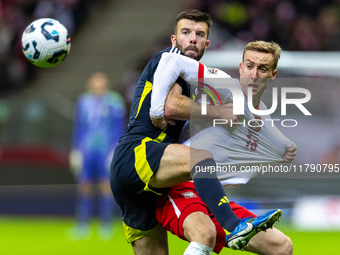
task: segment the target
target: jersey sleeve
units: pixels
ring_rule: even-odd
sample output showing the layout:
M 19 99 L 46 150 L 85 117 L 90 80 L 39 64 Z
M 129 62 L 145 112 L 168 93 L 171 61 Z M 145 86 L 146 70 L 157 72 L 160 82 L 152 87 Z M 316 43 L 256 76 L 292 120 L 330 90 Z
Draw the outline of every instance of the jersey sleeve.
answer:
M 199 87 L 198 79 L 203 78 L 230 78 L 230 76 L 224 72 L 218 69 L 207 68 L 206 66 L 195 60 L 182 55 L 166 52 L 162 54 L 156 71 L 154 75 L 153 90 L 152 89 L 151 101 L 150 116 L 157 119 L 164 117 L 164 107 L 166 98 L 171 88 L 178 78 L 179 76 L 183 79 L 188 83 L 194 87 Z M 209 84 L 213 87 L 215 85 Z

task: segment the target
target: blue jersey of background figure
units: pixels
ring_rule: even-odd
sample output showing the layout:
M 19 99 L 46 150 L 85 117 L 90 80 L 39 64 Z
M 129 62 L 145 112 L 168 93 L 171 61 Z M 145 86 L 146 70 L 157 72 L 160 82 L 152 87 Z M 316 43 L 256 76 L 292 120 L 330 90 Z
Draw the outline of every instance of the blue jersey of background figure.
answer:
M 162 54 L 162 53 L 170 51 L 171 47 L 169 47 L 164 50 L 157 53 L 150 59 L 139 79 L 135 92 L 131 108 L 128 127 L 127 133 L 121 138 L 120 143 L 126 143 L 144 139 L 145 137 L 149 137 L 153 139 L 157 138 L 161 134 L 162 130 L 154 126 L 151 121 L 149 113 L 151 105 L 151 93 L 154 75 Z M 166 136 L 163 142 L 173 143 L 177 141 L 179 135 L 182 128 L 186 121 L 180 121 L 176 120 L 176 126 L 168 125 L 164 131 Z M 183 79 L 179 78 L 177 82 L 182 88 L 182 94 L 189 97 L 189 93 L 190 91 L 189 86 Z
M 122 96 L 115 92 L 109 91 L 102 95 L 96 96 L 88 92 L 81 95 L 77 103 L 73 139 L 73 147 L 83 152 L 91 150 L 101 151 L 109 153 L 117 146 L 119 139 L 124 133 L 126 128 L 125 122 L 126 108 Z

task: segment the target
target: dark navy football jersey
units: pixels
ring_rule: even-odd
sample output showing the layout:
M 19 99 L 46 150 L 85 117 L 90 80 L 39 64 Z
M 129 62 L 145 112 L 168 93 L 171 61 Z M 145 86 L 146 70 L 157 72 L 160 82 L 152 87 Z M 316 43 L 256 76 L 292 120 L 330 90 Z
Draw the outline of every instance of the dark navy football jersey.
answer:
M 126 143 L 138 140 L 141 140 L 147 137 L 154 139 L 158 137 L 162 132 L 166 133 L 166 137 L 161 141 L 168 143 L 172 143 L 176 142 L 183 126 L 186 121 L 175 120 L 177 125 L 168 125 L 165 130 L 161 130 L 152 124 L 149 113 L 151 105 L 151 97 L 154 75 L 163 52 L 169 52 L 172 47 L 169 47 L 164 50 L 157 53 L 151 58 L 140 77 L 135 91 L 130 113 L 128 129 L 126 134 L 120 139 L 120 143 Z M 180 77 L 176 82 L 182 87 L 182 95 L 189 97 L 190 93 L 190 86 Z

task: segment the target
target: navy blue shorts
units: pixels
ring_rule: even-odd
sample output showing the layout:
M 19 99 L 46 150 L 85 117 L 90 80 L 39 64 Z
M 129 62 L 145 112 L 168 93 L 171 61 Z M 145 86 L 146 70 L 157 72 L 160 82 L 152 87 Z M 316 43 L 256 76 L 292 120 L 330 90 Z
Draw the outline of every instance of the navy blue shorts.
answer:
M 122 212 L 122 216 L 126 237 L 129 243 L 144 236 L 150 230 L 158 224 L 155 218 L 155 205 L 157 196 L 167 191 L 169 189 L 152 190 L 148 186 L 149 182 L 157 169 L 165 149 L 171 143 L 160 143 L 149 138 L 146 138 L 141 141 L 138 141 L 125 144 L 121 144 L 116 148 L 111 165 L 111 188 L 116 202 L 120 205 Z
M 110 177 L 110 173 L 109 168 L 107 162 L 107 160 L 109 156 L 108 150 L 88 149 L 82 151 L 83 155 L 83 160 L 84 160 L 82 168 L 82 170 L 77 177 L 78 178 L 78 182 L 83 183 L 99 181 L 108 181 Z

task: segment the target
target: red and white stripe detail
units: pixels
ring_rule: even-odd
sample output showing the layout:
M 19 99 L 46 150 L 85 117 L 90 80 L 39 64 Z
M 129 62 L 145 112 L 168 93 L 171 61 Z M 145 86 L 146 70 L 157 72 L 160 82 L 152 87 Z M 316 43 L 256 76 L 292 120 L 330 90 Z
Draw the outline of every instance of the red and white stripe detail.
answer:
M 171 203 L 175 212 L 177 217 L 179 218 L 181 214 L 181 212 L 177 206 L 174 201 L 170 196 L 169 194 L 168 196 L 169 200 Z

